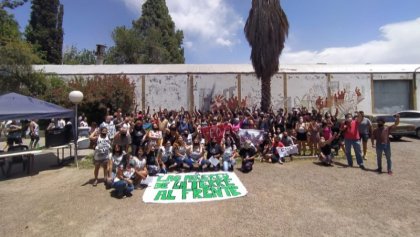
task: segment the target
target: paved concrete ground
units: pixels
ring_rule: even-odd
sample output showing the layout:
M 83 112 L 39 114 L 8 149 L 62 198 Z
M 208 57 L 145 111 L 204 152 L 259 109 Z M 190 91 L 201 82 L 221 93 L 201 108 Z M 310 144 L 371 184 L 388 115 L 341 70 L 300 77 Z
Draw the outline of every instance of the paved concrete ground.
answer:
M 235 171 L 249 192 L 246 197 L 216 202 L 165 205 L 145 204 L 141 201 L 143 190 L 135 190 L 133 197 L 120 200 L 112 198 L 109 191 L 102 186 L 92 187 L 90 183 L 93 174 L 92 170 L 58 167 L 53 153 L 35 157 L 35 174 L 31 176 L 19 175 L 16 171 L 11 179 L 0 181 L 0 236 L 174 236 L 420 236 L 420 167 L 418 151 L 420 140 L 405 138 L 400 142 L 392 142 L 394 169 L 394 175 L 380 174 L 355 168 L 344 168 L 339 162 L 333 167 L 318 166 L 314 160 L 295 160 L 284 165 L 262 163 L 256 162 L 255 168 L 249 175 Z M 376 165 L 374 159 L 368 159 L 367 168 L 375 169 Z

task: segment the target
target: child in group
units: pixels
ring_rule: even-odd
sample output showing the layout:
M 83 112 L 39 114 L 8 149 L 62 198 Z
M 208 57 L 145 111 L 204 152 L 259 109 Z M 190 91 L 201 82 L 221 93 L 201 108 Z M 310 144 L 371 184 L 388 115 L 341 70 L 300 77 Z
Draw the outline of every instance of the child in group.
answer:
M 131 159 L 131 155 L 130 154 L 126 154 L 125 156 L 124 154 L 125 164 L 121 164 L 117 169 L 117 173 L 115 178 L 114 179 L 113 186 L 115 189 L 116 194 L 115 192 L 116 197 L 120 199 L 124 197 L 124 196 L 131 197 L 132 195 L 131 193 L 134 189 L 133 178 L 135 175 L 135 160 Z
M 336 132 L 335 134 L 328 139 L 327 141 L 324 136 L 321 136 L 320 139 L 320 151 L 319 158 L 321 162 L 325 165 L 331 166 L 332 165 L 332 161 L 334 156 L 332 152 L 332 148 L 331 144 L 333 141 L 337 136 Z

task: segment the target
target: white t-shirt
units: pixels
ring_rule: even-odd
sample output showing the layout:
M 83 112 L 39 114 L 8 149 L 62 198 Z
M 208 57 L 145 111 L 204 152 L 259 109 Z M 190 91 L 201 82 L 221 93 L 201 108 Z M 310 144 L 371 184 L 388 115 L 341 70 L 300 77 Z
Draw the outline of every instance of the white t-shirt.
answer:
M 144 169 L 144 168 L 146 165 L 146 159 L 141 159 L 141 160 L 136 157 L 132 157 L 132 158 L 135 162 L 134 168 L 137 170 L 139 170 Z
M 100 136 L 99 135 L 97 142 L 97 144 L 95 148 L 94 159 L 96 160 L 100 160 L 109 159 L 109 157 L 111 146 L 111 142 L 107 135 L 104 139 Z

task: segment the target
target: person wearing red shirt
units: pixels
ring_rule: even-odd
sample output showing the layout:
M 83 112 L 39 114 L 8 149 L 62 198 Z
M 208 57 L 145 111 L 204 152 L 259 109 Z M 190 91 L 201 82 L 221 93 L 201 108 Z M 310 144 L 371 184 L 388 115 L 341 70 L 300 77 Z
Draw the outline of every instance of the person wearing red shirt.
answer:
M 360 118 L 355 119 L 354 121 L 352 116 L 349 112 L 348 114 L 346 114 L 344 123 L 341 126 L 341 131 L 344 135 L 345 148 L 345 152 L 349 167 L 353 167 L 353 161 L 351 151 L 352 146 L 353 148 L 355 153 L 357 164 L 358 164 L 360 168 L 364 170 L 365 168 L 363 161 L 361 147 L 359 130 L 358 129 L 360 122 Z
M 284 145 L 280 140 L 279 136 L 275 136 L 272 146 L 272 151 L 273 154 L 271 159 L 273 164 L 274 163 L 278 163 L 283 164 L 284 160 L 284 157 L 280 157 L 280 155 L 277 149 L 277 147 L 284 147 Z

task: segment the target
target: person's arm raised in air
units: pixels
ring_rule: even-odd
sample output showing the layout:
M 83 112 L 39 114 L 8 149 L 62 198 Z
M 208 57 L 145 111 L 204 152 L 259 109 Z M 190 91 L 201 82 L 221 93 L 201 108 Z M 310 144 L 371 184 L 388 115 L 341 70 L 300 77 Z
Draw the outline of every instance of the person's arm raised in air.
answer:
M 398 126 L 400 122 L 400 115 L 398 114 L 395 115 L 396 120 L 395 120 L 394 124 L 389 127 L 389 130 L 391 130 Z

